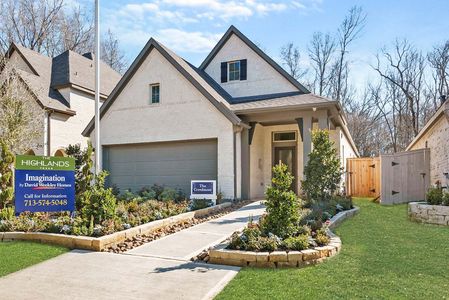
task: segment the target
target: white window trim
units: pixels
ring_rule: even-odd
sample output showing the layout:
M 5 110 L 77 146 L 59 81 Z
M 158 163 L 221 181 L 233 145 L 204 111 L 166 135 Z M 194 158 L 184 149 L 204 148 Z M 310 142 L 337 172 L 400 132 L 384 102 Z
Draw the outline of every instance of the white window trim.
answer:
M 273 131 L 272 138 L 272 142 L 274 143 L 291 142 L 297 142 L 298 138 L 298 132 L 295 130 L 287 130 L 283 131 Z M 294 133 L 295 135 L 295 136 L 294 140 L 275 140 L 275 135 L 279 133 Z
M 152 105 L 157 105 L 161 103 L 161 84 L 159 83 L 153 83 L 149 85 L 149 104 Z M 153 87 L 155 86 L 159 86 L 159 101 L 157 102 L 153 102 Z
M 231 61 L 227 62 L 227 72 L 228 82 L 233 82 L 240 81 L 241 73 L 241 64 L 240 60 L 233 60 L 235 61 Z M 238 79 L 232 79 L 232 81 L 230 75 L 231 73 L 230 68 L 230 64 L 235 64 L 233 63 L 238 63 L 239 67 L 239 70 L 238 75 L 239 73 Z

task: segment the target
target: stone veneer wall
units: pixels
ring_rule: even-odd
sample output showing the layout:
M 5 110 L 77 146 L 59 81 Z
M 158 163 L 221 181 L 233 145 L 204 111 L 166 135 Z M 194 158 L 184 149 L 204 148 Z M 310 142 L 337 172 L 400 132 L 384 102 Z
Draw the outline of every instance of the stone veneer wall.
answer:
M 438 120 L 416 143 L 410 150 L 413 150 L 426 148 L 426 142 L 427 144 L 427 148 L 430 148 L 430 183 L 434 184 L 439 181 L 444 185 L 449 184 L 443 173 L 449 171 L 449 118 L 443 114 Z
M 417 222 L 434 224 L 443 225 L 449 225 L 449 206 L 432 205 L 422 202 L 413 202 L 408 204 L 408 214 L 410 219 Z
M 209 250 L 209 259 L 207 263 L 237 266 L 266 267 L 276 268 L 289 267 L 302 267 L 315 264 L 321 262 L 327 258 L 336 255 L 341 249 L 341 239 L 330 231 L 340 224 L 345 219 L 353 216 L 358 212 L 359 208 L 355 208 L 350 210 L 341 212 L 333 217 L 330 221 L 328 232 L 330 238 L 330 242 L 327 246 L 317 247 L 300 251 L 284 251 L 262 252 L 258 252 L 234 250 L 227 250 L 228 240 Z

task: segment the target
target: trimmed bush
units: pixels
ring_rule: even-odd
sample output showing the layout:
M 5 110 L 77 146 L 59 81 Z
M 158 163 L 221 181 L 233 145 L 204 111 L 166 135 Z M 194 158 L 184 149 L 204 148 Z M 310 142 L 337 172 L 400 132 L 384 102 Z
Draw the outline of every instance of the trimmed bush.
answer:
M 300 205 L 299 200 L 296 195 L 291 189 L 291 185 L 293 181 L 293 177 L 287 170 L 287 165 L 281 163 L 273 168 L 273 172 L 272 185 L 266 189 L 266 208 L 267 214 L 263 221 L 263 231 L 272 233 L 281 238 L 285 238 L 291 236 L 296 232 L 299 221 L 299 213 Z

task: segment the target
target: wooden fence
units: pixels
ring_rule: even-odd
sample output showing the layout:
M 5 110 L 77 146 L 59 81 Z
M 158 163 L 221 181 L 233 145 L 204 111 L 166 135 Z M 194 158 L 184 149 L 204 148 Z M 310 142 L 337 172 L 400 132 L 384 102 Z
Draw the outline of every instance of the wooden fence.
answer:
M 430 149 L 420 149 L 372 158 L 353 158 L 347 159 L 347 165 L 346 188 L 348 195 L 356 197 L 367 197 L 380 198 L 381 204 L 393 204 L 424 200 L 426 192 L 430 185 Z
M 351 196 L 358 197 L 372 197 L 376 198 L 380 196 L 380 184 L 381 186 L 380 173 L 381 168 L 380 165 L 380 159 L 378 156 L 373 158 L 353 158 L 347 159 L 347 171 L 346 182 L 347 194 Z
M 381 172 L 382 176 L 381 183 L 381 204 L 391 204 L 404 203 L 414 201 L 421 201 L 425 199 L 425 195 L 430 185 L 430 149 L 419 149 L 410 151 L 381 156 Z

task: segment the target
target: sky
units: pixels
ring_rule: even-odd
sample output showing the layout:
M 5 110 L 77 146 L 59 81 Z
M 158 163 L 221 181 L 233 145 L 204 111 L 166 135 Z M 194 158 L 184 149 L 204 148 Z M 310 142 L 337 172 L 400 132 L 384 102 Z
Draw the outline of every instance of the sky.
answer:
M 381 48 L 390 46 L 396 38 L 405 38 L 412 42 L 416 47 L 424 52 L 429 50 L 435 45 L 449 39 L 449 1 L 445 0 L 359 0 L 288 0 L 284 1 L 268 0 L 250 0 L 234 1 L 212 0 L 157 0 L 149 1 L 139 0 L 131 1 L 119 0 L 111 1 L 101 0 L 101 31 L 111 29 L 116 35 L 130 65 L 151 36 L 196 66 L 199 65 L 230 25 L 234 25 L 278 62 L 281 47 L 291 41 L 300 48 L 304 67 L 308 65 L 307 45 L 315 31 L 335 33 L 348 10 L 355 5 L 361 6 L 367 15 L 366 24 L 359 39 L 352 44 L 349 50 L 349 58 L 352 64 L 350 79 L 356 87 L 374 79 L 376 75 L 369 65 L 375 63 L 375 55 Z M 86 4 L 94 1 L 81 0 Z

